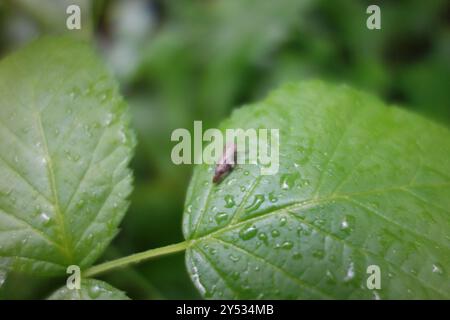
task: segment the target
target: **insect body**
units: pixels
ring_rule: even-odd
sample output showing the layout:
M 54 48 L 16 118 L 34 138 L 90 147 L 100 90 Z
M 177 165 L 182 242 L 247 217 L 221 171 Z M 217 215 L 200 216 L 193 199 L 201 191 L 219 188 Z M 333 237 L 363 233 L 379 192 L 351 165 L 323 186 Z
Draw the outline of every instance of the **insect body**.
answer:
M 227 175 L 232 171 L 236 163 L 237 157 L 237 149 L 235 143 L 230 143 L 225 146 L 224 151 L 222 156 L 216 164 L 215 171 L 213 179 L 213 183 L 218 183 Z

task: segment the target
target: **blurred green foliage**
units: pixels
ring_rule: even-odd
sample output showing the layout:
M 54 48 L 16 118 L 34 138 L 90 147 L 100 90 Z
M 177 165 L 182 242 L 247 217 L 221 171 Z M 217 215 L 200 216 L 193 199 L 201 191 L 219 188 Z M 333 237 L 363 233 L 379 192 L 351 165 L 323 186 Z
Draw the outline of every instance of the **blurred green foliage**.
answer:
M 170 134 L 176 128 L 193 126 L 193 120 L 203 120 L 205 127 L 216 126 L 234 107 L 257 100 L 283 82 L 314 78 L 346 83 L 379 95 L 387 102 L 404 105 L 448 126 L 450 122 L 450 3 L 445 0 L 422 1 L 306 0 L 161 0 L 69 1 L 81 4 L 83 21 L 82 31 L 67 31 L 65 25 L 65 11 L 68 1 L 45 0 L 12 0 L 0 2 L 0 52 L 2 56 L 42 34 L 68 32 L 78 37 L 89 39 L 97 47 L 119 79 L 132 110 L 139 143 L 133 163 L 135 190 L 131 198 L 131 206 L 122 225 L 122 230 L 103 259 L 108 259 L 182 240 L 181 221 L 185 193 L 192 167 L 174 165 L 170 159 L 171 147 Z M 131 298 L 199 298 L 185 269 L 183 253 L 105 275 L 103 279 L 127 292 Z M 12 275 L 0 289 L 0 297 L 41 298 L 62 283 L 55 280 L 54 284 L 20 275 Z M 382 30 L 366 29 L 366 9 L 369 4 L 377 4 L 381 7 Z

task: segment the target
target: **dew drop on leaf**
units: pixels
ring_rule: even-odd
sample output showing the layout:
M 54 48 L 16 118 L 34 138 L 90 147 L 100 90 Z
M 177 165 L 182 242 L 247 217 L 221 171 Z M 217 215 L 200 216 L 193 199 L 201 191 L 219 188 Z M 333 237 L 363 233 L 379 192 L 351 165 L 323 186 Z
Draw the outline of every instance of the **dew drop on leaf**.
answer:
M 228 214 L 223 212 L 220 212 L 215 215 L 216 224 L 221 225 L 226 222 L 228 218 Z
M 444 269 L 442 265 L 438 263 L 434 263 L 432 266 L 432 272 L 437 274 L 442 275 L 444 274 Z
M 347 282 L 351 281 L 354 277 L 355 275 L 354 264 L 355 263 L 351 262 L 348 267 L 346 273 L 344 280 L 346 282 Z
M 289 241 L 286 241 L 281 244 L 281 248 L 287 250 L 291 250 L 293 247 L 293 242 Z
M 293 259 L 298 260 L 302 258 L 303 257 L 301 253 L 299 252 L 297 252 L 293 254 Z
M 105 127 L 106 127 L 110 126 L 113 120 L 113 114 L 111 113 L 107 113 L 106 117 L 105 115 L 104 123 L 103 123 Z
M 268 244 L 268 240 L 267 235 L 263 232 L 262 232 L 258 234 L 258 239 L 260 239 L 263 243 L 267 245 Z
M 247 207 L 245 208 L 247 213 L 248 213 L 258 210 L 261 205 L 264 201 L 265 199 L 264 195 L 260 194 L 256 194 L 254 198 L 252 203 Z
M 6 270 L 1 270 L 0 268 L 0 288 L 2 287 L 5 282 L 7 277 L 7 273 Z
M 89 296 L 93 299 L 95 299 L 99 297 L 101 293 L 101 288 L 97 285 L 95 285 L 89 288 Z
M 336 284 L 336 279 L 332 272 L 329 270 L 327 270 L 325 276 L 326 282 L 329 284 Z
M 312 254 L 315 258 L 322 259 L 323 259 L 325 255 L 324 250 L 320 249 L 318 249 L 312 252 L 314 253 Z
M 127 137 L 124 130 L 122 128 L 119 132 L 119 140 L 122 144 L 126 144 L 127 142 Z
M 51 219 L 50 218 L 48 214 L 44 212 L 42 212 L 39 217 L 43 224 L 46 225 L 50 222 Z
M 275 195 L 274 192 L 270 192 L 268 197 L 270 202 L 274 203 L 278 201 L 278 199 Z
M 294 187 L 296 182 L 296 180 L 298 180 L 300 176 L 299 173 L 294 173 L 292 174 L 285 174 L 281 175 L 280 180 L 280 187 L 284 190 L 288 190 Z
M 243 240 L 247 240 L 251 239 L 256 236 L 257 232 L 257 229 L 253 226 L 248 226 L 241 229 L 241 231 L 239 233 L 239 237 Z
M 235 206 L 235 204 L 234 197 L 231 195 L 226 195 L 224 198 L 225 203 L 225 207 L 227 208 L 231 208 Z

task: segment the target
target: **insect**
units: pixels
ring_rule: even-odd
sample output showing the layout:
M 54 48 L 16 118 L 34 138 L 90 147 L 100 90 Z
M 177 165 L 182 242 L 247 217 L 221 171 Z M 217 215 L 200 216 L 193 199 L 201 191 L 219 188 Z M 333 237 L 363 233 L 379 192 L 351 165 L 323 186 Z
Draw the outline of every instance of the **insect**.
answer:
M 212 182 L 217 184 L 221 182 L 223 178 L 231 172 L 235 166 L 237 158 L 237 149 L 235 143 L 230 143 L 225 146 L 223 154 L 217 163 L 215 169 L 215 171 Z

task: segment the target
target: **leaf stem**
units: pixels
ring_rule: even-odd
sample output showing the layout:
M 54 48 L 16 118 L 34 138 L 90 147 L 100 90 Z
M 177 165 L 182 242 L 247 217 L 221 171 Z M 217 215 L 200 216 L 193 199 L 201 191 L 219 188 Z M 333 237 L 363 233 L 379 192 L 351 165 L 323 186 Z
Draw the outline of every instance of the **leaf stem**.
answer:
M 83 274 L 84 277 L 91 277 L 110 270 L 125 267 L 131 264 L 133 264 L 152 258 L 169 254 L 185 250 L 189 245 L 189 241 L 184 241 L 179 243 L 157 248 L 134 254 L 114 260 L 103 263 L 92 267 L 86 270 Z

